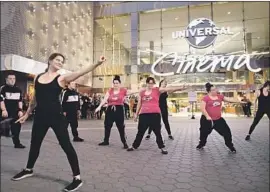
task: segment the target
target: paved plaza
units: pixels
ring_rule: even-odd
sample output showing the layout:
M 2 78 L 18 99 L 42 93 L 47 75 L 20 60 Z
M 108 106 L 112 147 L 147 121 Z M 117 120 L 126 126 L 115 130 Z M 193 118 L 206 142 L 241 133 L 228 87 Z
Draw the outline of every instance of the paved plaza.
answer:
M 233 141 L 237 150 L 236 154 L 229 153 L 224 143 L 223 138 L 213 131 L 204 150 L 200 151 L 195 149 L 198 143 L 199 129 L 199 118 L 193 120 L 182 117 L 170 117 L 172 130 L 175 140 L 169 141 L 164 128 L 163 135 L 169 155 L 162 155 L 156 144 L 154 134 L 149 141 L 144 139 L 141 146 L 137 151 L 129 152 L 123 149 L 117 129 L 113 127 L 109 146 L 97 146 L 103 138 L 103 121 L 99 120 L 79 121 L 79 132 L 81 137 L 85 139 L 85 143 L 74 143 L 79 159 L 81 170 L 81 174 L 84 184 L 78 191 L 83 192 L 269 192 L 269 121 L 265 116 L 255 130 L 249 142 L 244 140 L 253 119 L 227 117 L 227 121 L 231 128 L 233 136 Z M 66 157 L 58 143 L 53 132 L 49 131 L 44 141 L 34 170 L 35 176 L 16 182 L 9 179 L 25 167 L 28 156 L 32 123 L 27 122 L 23 127 L 21 138 L 22 144 L 26 145 L 27 149 L 14 149 L 10 138 L 1 138 L 1 192 L 54 192 L 61 191 L 72 179 L 72 173 Z M 135 137 L 137 124 L 129 119 L 126 123 L 126 130 L 128 138 L 128 144 L 131 145 Z

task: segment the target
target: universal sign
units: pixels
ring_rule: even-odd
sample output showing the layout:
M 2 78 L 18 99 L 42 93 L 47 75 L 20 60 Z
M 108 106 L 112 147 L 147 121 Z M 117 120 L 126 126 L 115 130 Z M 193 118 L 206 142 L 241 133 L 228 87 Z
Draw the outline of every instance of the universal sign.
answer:
M 227 35 L 232 35 L 233 33 L 230 29 L 229 27 L 222 27 L 220 28 L 215 26 L 214 22 L 209 19 L 205 18 L 200 18 L 193 20 L 188 26 L 186 30 L 178 31 L 172 33 L 172 38 L 175 39 L 181 38 L 185 38 L 189 44 L 191 46 L 198 49 L 203 49 L 208 47 L 214 44 L 217 37 L 217 36 L 222 34 Z

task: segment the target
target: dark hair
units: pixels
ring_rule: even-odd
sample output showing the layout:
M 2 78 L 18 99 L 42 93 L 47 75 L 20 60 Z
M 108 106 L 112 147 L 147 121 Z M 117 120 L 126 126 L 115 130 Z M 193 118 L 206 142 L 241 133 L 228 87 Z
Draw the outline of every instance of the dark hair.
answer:
M 206 90 L 208 92 L 210 92 L 212 86 L 213 87 L 215 85 L 211 84 L 209 82 L 205 84 Z
M 164 79 L 160 81 L 159 86 L 160 88 L 161 86 L 161 85 L 165 80 Z
M 115 77 L 113 79 L 114 82 L 115 80 L 119 82 L 120 84 L 121 82 L 121 80 L 119 75 L 115 75 Z
M 49 61 L 53 60 L 54 59 L 58 56 L 61 56 L 63 58 L 63 62 L 65 62 L 65 56 L 64 58 L 63 54 L 59 53 L 54 53 L 50 55 L 48 59 L 48 66 L 45 71 L 46 72 L 47 72 L 50 64 L 49 65 Z
M 14 72 L 11 71 L 7 73 L 6 78 L 8 78 L 8 76 L 16 76 Z
M 155 83 L 155 79 L 152 77 L 147 77 L 146 82 L 146 83 L 150 83 L 148 82 L 153 81 L 154 85 Z
M 270 86 L 270 80 L 268 80 L 264 83 L 263 88 L 264 88 L 268 86 Z

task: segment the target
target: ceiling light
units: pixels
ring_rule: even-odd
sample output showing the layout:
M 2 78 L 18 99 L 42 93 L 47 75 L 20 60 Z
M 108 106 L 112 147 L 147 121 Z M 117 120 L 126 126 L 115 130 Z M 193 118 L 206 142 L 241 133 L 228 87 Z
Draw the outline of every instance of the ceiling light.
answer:
M 260 37 L 257 37 L 257 39 L 260 39 Z
M 127 24 L 123 24 L 126 26 L 127 26 Z
M 178 20 L 180 18 L 176 17 L 175 20 Z
M 228 15 L 232 14 L 230 13 L 232 12 L 227 12 Z

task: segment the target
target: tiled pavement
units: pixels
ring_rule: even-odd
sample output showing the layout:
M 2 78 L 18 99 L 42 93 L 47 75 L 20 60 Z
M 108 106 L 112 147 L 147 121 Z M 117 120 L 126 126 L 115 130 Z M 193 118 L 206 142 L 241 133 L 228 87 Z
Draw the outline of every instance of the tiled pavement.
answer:
M 232 130 L 233 140 L 237 150 L 236 154 L 230 154 L 224 144 L 223 138 L 214 131 L 208 140 L 207 146 L 202 152 L 195 149 L 198 142 L 198 118 L 194 120 L 180 117 L 170 117 L 172 132 L 175 137 L 175 141 L 169 141 L 163 129 L 163 134 L 169 155 L 162 155 L 156 146 L 154 134 L 149 141 L 144 140 L 139 150 L 132 152 L 123 151 L 117 130 L 113 127 L 110 142 L 111 146 L 101 147 L 97 145 L 103 137 L 103 121 L 80 121 L 80 135 L 87 140 L 83 143 L 74 143 L 79 159 L 81 170 L 81 175 L 85 185 L 78 191 L 85 192 L 205 192 L 269 192 L 269 121 L 266 117 L 261 121 L 252 136 L 252 140 L 248 142 L 243 140 L 253 119 L 239 118 L 226 118 Z M 29 192 L 53 192 L 60 191 L 72 179 L 69 165 L 65 155 L 58 144 L 53 132 L 48 132 L 42 146 L 40 156 L 35 167 L 36 176 L 15 182 L 9 179 L 24 167 L 27 160 L 29 148 L 31 123 L 26 123 L 21 136 L 22 143 L 28 146 L 25 150 L 14 149 L 11 140 L 6 138 L 1 138 L 1 192 Z M 136 133 L 136 124 L 131 121 L 126 121 L 128 141 L 131 145 Z

